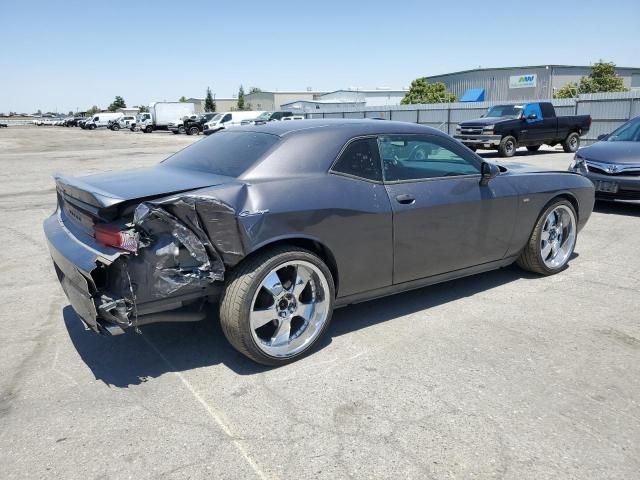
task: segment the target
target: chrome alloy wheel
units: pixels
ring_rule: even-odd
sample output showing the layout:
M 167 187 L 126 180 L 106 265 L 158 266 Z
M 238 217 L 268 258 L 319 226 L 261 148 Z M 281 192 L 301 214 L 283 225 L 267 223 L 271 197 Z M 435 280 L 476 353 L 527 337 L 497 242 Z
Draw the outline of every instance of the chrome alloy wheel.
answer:
M 564 205 L 559 205 L 549 213 L 545 219 L 540 237 L 540 251 L 542 259 L 548 268 L 555 269 L 562 267 L 568 260 L 573 251 L 576 240 L 576 220 L 573 211 L 568 207 Z
M 509 140 L 505 143 L 505 152 L 509 155 L 510 155 L 515 152 L 515 144 L 513 141 Z
M 311 345 L 322 332 L 329 314 L 330 302 L 328 298 L 330 294 L 328 282 L 319 268 L 309 262 L 300 260 L 283 263 L 270 271 L 262 281 L 253 297 L 249 319 L 252 336 L 255 343 L 265 354 L 280 358 L 294 356 Z

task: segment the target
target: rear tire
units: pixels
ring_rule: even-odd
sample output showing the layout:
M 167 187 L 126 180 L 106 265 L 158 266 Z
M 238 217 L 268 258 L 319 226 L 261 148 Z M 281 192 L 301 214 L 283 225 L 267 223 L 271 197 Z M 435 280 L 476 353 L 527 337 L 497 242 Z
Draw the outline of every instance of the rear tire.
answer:
M 543 275 L 551 275 L 562 271 L 566 266 L 574 250 L 577 238 L 577 216 L 573 205 L 566 199 L 559 198 L 552 201 L 543 211 L 539 217 L 527 244 L 516 261 L 519 266 L 525 270 Z
M 197 135 L 199 134 L 199 130 L 198 128 L 194 126 L 195 127 L 190 127 L 188 131 L 187 132 L 188 135 Z
M 514 156 L 517 148 L 517 140 L 512 136 L 505 136 L 501 141 L 498 150 L 501 157 L 509 158 Z
M 178 128 L 178 133 L 184 134 L 185 133 L 185 129 L 184 126 L 182 126 Z
M 285 365 L 307 355 L 322 336 L 330 323 L 334 304 L 335 290 L 333 278 L 328 268 L 321 259 L 309 251 L 291 246 L 279 246 L 247 258 L 229 274 L 220 303 L 219 315 L 223 333 L 234 348 L 256 362 L 271 366 Z
M 573 153 L 577 151 L 579 147 L 580 143 L 580 138 L 577 132 L 571 132 L 562 143 L 563 150 L 567 153 Z
M 540 149 L 541 145 L 536 145 L 534 146 L 528 146 L 526 147 L 529 152 L 536 152 Z
M 113 125 L 112 128 L 113 131 L 117 131 L 121 128 L 117 125 Z

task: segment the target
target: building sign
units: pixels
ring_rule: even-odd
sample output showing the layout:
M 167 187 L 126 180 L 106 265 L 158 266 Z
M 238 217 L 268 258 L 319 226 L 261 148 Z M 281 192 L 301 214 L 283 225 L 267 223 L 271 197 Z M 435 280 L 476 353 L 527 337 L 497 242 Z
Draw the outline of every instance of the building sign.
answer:
M 526 75 L 509 76 L 509 88 L 529 88 L 536 87 L 537 75 L 535 74 L 524 74 Z

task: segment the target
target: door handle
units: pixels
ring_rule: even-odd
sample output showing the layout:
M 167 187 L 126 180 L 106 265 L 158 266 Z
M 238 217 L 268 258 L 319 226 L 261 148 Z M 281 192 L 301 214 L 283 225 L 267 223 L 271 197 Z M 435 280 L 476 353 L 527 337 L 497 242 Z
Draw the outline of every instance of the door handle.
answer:
M 410 205 L 411 205 L 416 202 L 415 201 L 415 197 L 413 195 L 409 194 L 400 194 L 395 197 L 396 201 L 401 204 Z

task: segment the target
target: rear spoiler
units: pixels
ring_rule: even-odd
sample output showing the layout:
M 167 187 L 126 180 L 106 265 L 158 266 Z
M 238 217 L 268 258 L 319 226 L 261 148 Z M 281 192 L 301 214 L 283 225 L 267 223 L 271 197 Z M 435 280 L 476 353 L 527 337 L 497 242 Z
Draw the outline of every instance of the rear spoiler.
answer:
M 54 177 L 56 184 L 57 191 L 65 195 L 97 208 L 107 208 L 119 204 L 125 200 L 112 194 L 96 188 L 84 182 L 80 179 L 73 177 L 65 177 L 57 175 Z

